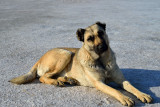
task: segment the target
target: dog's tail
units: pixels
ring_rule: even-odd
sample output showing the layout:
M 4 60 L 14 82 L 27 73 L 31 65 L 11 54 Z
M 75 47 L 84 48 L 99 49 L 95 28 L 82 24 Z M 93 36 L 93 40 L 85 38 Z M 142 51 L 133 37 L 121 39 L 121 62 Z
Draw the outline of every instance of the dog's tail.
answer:
M 31 82 L 36 78 L 37 74 L 37 71 L 38 61 L 31 69 L 28 73 L 18 77 L 14 78 L 8 81 L 16 84 L 20 84 L 18 85 L 27 83 Z

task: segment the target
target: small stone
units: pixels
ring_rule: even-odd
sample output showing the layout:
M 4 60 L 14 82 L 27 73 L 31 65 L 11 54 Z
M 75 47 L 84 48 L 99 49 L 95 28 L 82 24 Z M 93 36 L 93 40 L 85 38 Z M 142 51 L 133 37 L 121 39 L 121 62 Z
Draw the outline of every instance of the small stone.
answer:
M 107 102 L 105 103 L 110 104 L 110 100 L 109 102 L 108 98 L 104 98 L 104 102 Z

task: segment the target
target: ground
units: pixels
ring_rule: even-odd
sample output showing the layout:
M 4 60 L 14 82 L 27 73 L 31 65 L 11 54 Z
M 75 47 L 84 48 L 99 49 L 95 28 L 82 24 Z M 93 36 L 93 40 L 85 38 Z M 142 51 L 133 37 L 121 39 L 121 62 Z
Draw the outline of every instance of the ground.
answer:
M 0 3 L 0 81 L 0 106 L 3 107 L 52 107 L 98 107 L 96 106 L 105 107 L 120 107 L 121 105 L 117 100 L 93 88 L 78 86 L 61 88 L 50 85 L 42 84 L 37 80 L 32 83 L 23 85 L 15 85 L 7 82 L 12 78 L 28 72 L 35 62 L 48 50 L 57 47 L 81 47 L 83 44 L 76 39 L 76 30 L 79 28 L 84 28 L 98 21 L 105 22 L 107 26 L 106 30 L 109 36 L 110 44 L 116 55 L 118 64 L 127 79 L 136 87 L 142 91 L 149 94 L 153 97 L 154 101 L 152 104 L 143 104 L 132 95 L 122 90 L 116 84 L 109 84 L 113 87 L 121 91 L 126 95 L 135 100 L 137 106 L 157 107 L 160 106 L 160 0 L 91 0 L 1 0 Z

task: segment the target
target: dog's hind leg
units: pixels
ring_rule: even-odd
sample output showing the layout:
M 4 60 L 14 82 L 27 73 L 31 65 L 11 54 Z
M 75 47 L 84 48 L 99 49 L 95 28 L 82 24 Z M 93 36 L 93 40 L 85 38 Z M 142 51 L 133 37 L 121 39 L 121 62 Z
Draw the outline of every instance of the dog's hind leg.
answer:
M 65 68 L 69 63 L 71 60 L 72 56 L 72 52 L 62 49 L 60 49 L 57 54 L 58 54 L 57 56 L 59 55 L 58 59 L 57 57 L 54 57 L 52 60 L 54 60 L 54 64 L 53 61 L 49 62 L 51 63 L 48 63 L 48 67 L 49 67 L 47 72 L 45 72 L 45 74 L 41 76 L 39 80 L 40 80 L 40 82 L 47 84 L 57 85 L 60 86 L 64 86 L 64 85 L 63 81 L 62 81 L 55 79 L 51 78 L 55 76 L 55 75 L 59 75 Z M 45 63 L 44 61 L 43 63 Z
M 63 83 L 69 83 L 71 85 L 79 85 L 79 82 L 75 79 L 71 77 L 65 77 L 67 76 L 63 77 L 59 77 L 56 79 L 49 78 L 44 75 L 45 76 L 40 77 L 40 79 L 39 80 L 43 83 L 47 84 L 54 85 L 62 87 L 66 85 Z
M 41 78 L 40 76 L 40 80 L 39 78 L 40 82 L 51 85 L 60 86 L 64 86 L 64 82 L 60 81 L 56 79 L 54 79 L 44 76 L 42 76 Z
M 51 85 L 62 86 L 64 86 L 64 82 L 66 82 L 64 78 L 63 80 L 63 77 L 58 77 L 58 79 L 53 79 L 52 77 L 55 75 L 60 73 L 63 69 L 61 68 L 57 69 L 56 69 L 52 71 L 50 71 L 46 73 L 42 76 L 41 76 L 39 80 L 40 80 L 40 82 Z

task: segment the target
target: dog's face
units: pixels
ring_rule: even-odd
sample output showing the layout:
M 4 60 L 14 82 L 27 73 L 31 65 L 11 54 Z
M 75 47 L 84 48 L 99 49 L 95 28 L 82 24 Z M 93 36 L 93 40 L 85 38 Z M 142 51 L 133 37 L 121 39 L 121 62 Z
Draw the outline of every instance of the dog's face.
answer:
M 86 49 L 87 50 L 91 52 L 95 52 L 97 55 L 101 55 L 104 52 L 108 50 L 109 43 L 108 42 L 108 37 L 105 30 L 106 26 L 106 24 L 100 22 L 96 22 L 96 23 L 90 26 L 85 29 L 81 29 L 81 28 L 77 30 L 77 36 L 78 40 L 82 41 L 83 43 L 84 41 L 84 46 Z

